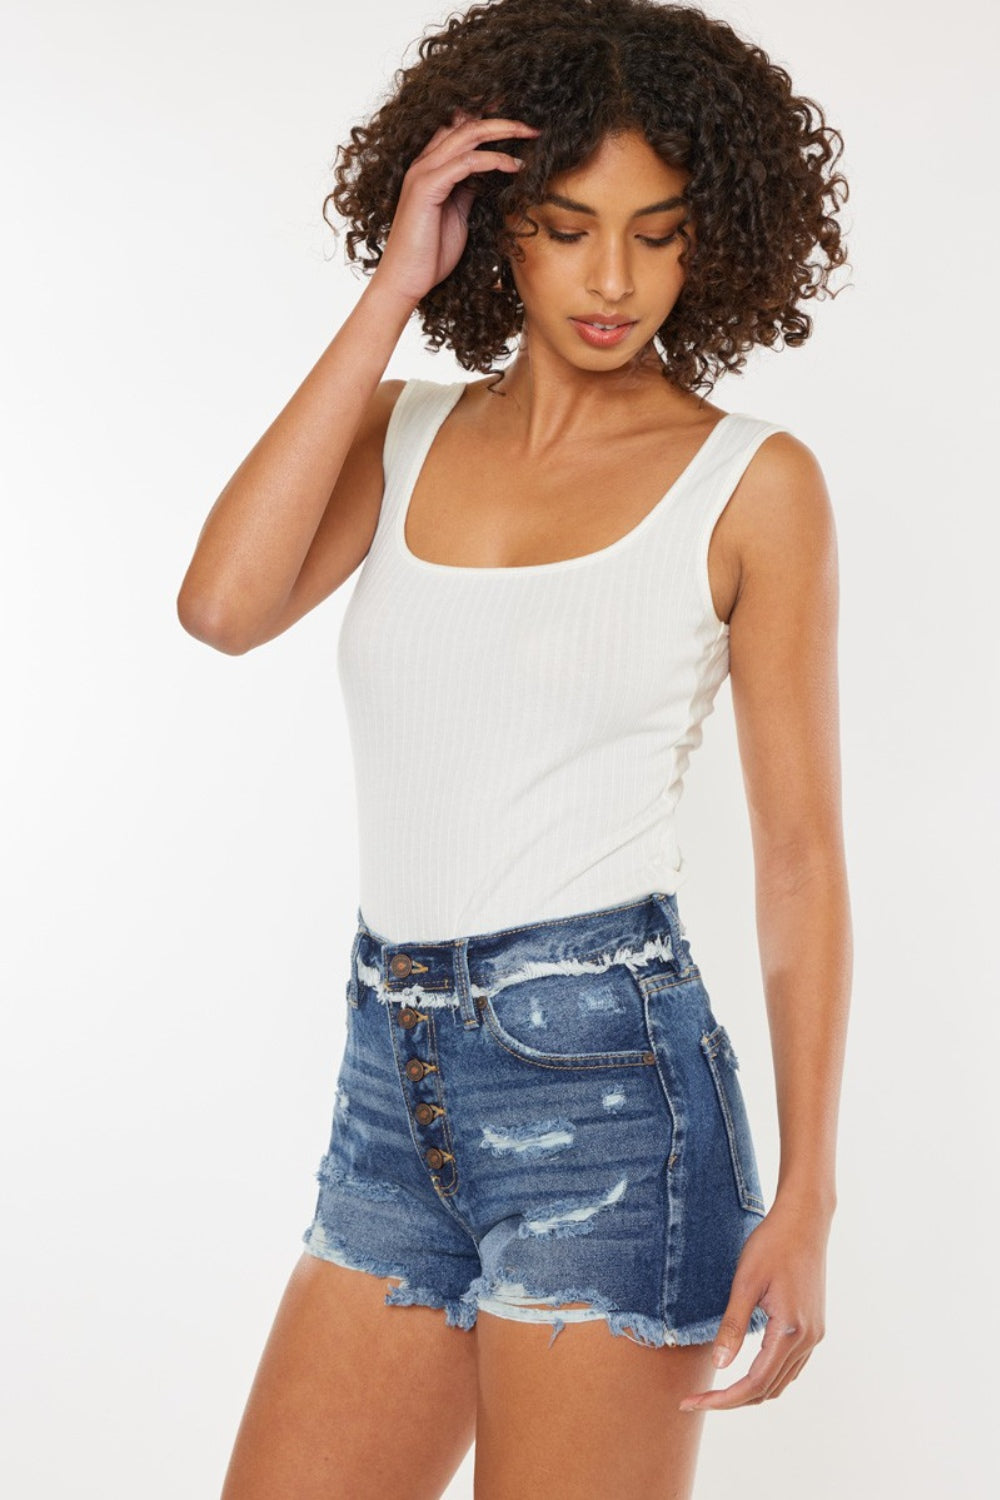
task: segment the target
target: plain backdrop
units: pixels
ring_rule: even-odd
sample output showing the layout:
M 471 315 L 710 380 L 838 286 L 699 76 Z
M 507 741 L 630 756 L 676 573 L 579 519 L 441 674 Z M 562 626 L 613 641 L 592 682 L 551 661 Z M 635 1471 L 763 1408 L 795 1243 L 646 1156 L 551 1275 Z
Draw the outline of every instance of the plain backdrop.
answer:
M 362 288 L 320 215 L 337 143 L 376 105 L 414 41 L 451 13 L 416 0 L 340 8 L 307 0 L 6 3 L 2 71 L 2 388 L 3 896 L 0 1163 L 3 1489 L 20 1498 L 210 1500 L 217 1495 L 255 1366 L 313 1206 L 343 1040 L 344 985 L 357 901 L 352 771 L 334 664 L 337 631 L 354 579 L 284 636 L 239 659 L 213 651 L 181 630 L 174 601 L 204 518 L 219 490 L 331 340 Z M 723 378 L 711 399 L 788 425 L 820 458 L 837 511 L 842 590 L 840 642 L 844 802 L 855 941 L 855 985 L 841 1114 L 837 1209 L 830 1238 L 826 1340 L 780 1399 L 707 1416 L 697 1493 L 755 1500 L 985 1496 L 994 1443 L 990 1381 L 996 1345 L 997 796 L 995 131 L 996 13 L 989 5 L 749 2 L 708 7 L 764 46 L 845 135 L 850 287 L 813 307 L 816 332 L 805 348 L 755 352 L 744 376 Z M 737 1047 L 769 1202 L 779 1161 L 771 1062 L 755 936 L 749 834 L 727 682 L 690 769 L 681 815 L 688 934 Z M 464 373 L 449 352 L 429 353 L 413 321 L 385 373 L 453 381 Z M 472 1496 L 472 1451 L 447 1494 Z M 743 1375 L 759 1342 L 755 1336 L 717 1387 Z M 434 1401 L 418 1378 L 403 1399 Z

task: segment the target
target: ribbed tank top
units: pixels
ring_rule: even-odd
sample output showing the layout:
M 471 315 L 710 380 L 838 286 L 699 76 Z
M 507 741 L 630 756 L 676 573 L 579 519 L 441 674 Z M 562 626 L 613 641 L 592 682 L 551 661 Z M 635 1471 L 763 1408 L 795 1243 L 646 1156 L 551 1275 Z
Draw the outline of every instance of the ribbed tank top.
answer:
M 406 546 L 404 526 L 409 499 L 432 440 L 467 383 L 409 379 L 396 399 L 384 443 L 384 494 L 375 534 L 342 618 L 336 658 L 354 761 L 359 862 L 359 909 L 368 926 L 392 942 L 444 940 L 587 911 L 678 889 L 687 874 L 673 824 L 686 770 L 729 664 L 729 628 L 714 612 L 706 560 L 713 527 L 759 444 L 780 426 L 741 412 L 720 420 L 674 484 L 637 525 L 610 546 L 553 563 L 508 567 L 449 566 L 418 559 Z

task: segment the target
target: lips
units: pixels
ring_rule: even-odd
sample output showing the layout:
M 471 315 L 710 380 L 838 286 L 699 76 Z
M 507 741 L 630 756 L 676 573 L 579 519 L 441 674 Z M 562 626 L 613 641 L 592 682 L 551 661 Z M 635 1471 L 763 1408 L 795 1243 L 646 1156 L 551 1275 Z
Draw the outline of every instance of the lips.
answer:
M 637 324 L 638 320 L 615 321 L 611 326 L 603 328 L 592 319 L 583 319 L 571 318 L 570 320 L 580 338 L 591 348 L 613 348 L 626 341 L 631 336 L 631 331 Z
M 592 326 L 611 328 L 615 328 L 630 324 L 636 320 L 624 318 L 605 318 L 592 316 L 586 317 L 575 318 L 574 321 L 586 323 Z

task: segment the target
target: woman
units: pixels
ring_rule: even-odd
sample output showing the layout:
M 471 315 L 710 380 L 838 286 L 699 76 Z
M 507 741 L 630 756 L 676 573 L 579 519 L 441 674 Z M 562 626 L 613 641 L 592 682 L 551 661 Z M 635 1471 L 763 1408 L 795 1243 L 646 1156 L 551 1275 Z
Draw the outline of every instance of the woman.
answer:
M 774 1398 L 799 1374 L 824 1331 L 824 1255 L 835 1202 L 835 1137 L 852 946 L 841 828 L 836 700 L 836 543 L 830 501 L 814 454 L 780 425 L 710 404 L 703 393 L 755 345 L 802 344 L 812 328 L 802 306 L 845 258 L 837 221 L 836 133 L 763 52 L 696 9 L 637 0 L 497 0 L 449 20 L 342 154 L 333 201 L 350 224 L 348 252 L 373 274 L 343 327 L 212 507 L 178 599 L 185 629 L 235 655 L 276 638 L 362 567 L 344 618 L 338 657 L 355 758 L 362 897 L 347 975 L 347 1036 L 315 1212 L 256 1375 L 222 1497 L 440 1496 L 474 1438 L 477 1496 L 690 1496 L 704 1413 Z M 713 1010 L 677 905 L 684 866 L 672 826 L 686 763 L 728 672 L 753 835 L 759 941 L 775 1067 L 782 1154 L 775 1198 L 765 1206 L 730 1033 Z M 383 379 L 398 338 L 416 311 L 430 340 L 484 379 L 443 383 Z M 710 1380 L 758 1330 L 764 1340 L 746 1376 L 715 1392 Z

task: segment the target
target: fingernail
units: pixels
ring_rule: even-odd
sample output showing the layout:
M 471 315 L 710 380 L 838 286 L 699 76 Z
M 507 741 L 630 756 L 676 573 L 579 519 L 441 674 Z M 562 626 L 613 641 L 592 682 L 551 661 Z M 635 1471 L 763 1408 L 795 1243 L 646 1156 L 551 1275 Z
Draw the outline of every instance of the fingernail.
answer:
M 730 1350 L 724 1346 L 717 1346 L 713 1353 L 713 1362 L 716 1367 L 720 1367 L 724 1365 L 730 1357 Z
M 679 1408 L 682 1411 L 690 1411 L 697 1410 L 697 1402 L 682 1402 Z

